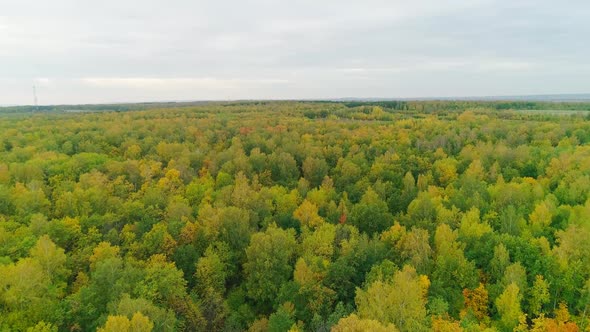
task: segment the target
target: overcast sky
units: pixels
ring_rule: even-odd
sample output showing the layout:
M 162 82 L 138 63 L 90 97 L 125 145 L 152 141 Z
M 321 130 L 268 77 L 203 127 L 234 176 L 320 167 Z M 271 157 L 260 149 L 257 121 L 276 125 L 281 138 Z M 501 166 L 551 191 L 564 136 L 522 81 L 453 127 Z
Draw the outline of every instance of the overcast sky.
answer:
M 32 85 L 36 86 L 40 104 L 224 99 L 275 99 L 365 97 L 430 97 L 578 93 L 590 93 L 590 0 L 419 0 L 415 1 L 387 0 L 224 1 L 80 0 L 0 0 L 0 105 L 33 103 Z

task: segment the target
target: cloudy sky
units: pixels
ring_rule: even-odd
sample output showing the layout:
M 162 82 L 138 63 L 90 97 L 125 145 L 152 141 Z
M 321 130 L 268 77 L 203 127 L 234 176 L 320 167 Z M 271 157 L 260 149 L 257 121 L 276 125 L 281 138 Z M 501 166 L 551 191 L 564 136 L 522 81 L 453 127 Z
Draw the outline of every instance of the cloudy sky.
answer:
M 590 93 L 590 2 L 586 0 L 403 0 L 259 0 L 255 1 L 111 0 L 0 0 L 0 105 L 33 103 L 32 85 L 36 86 L 40 104 L 222 99 L 276 99 L 366 97 L 431 97 L 579 93 Z

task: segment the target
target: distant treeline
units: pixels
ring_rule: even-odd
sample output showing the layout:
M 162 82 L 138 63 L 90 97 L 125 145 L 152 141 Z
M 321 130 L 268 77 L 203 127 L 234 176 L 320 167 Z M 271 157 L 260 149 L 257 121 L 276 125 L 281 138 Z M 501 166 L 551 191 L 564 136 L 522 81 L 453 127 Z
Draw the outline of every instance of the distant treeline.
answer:
M 462 110 L 470 108 L 488 108 L 498 110 L 586 110 L 590 110 L 590 102 L 559 102 L 537 101 L 459 101 L 437 100 L 431 100 L 429 101 L 385 101 L 365 102 L 361 101 L 343 102 L 346 106 L 351 108 L 362 106 L 378 106 L 386 109 L 401 110 L 414 110 L 421 111 L 444 110 Z
M 449 111 L 471 109 L 512 110 L 561 110 L 584 111 L 590 110 L 590 102 L 561 102 L 539 101 L 472 101 L 450 100 L 406 101 L 393 100 L 389 101 L 344 101 L 340 102 L 328 101 L 316 101 L 316 103 L 330 103 L 341 104 L 349 108 L 359 108 L 367 107 L 367 111 L 374 106 L 382 107 L 385 111 L 418 111 L 422 112 L 443 111 Z M 262 106 L 272 104 L 281 105 L 286 101 L 251 101 L 220 102 L 209 102 L 205 101 L 187 102 L 169 102 L 110 104 L 66 105 L 32 106 L 18 106 L 0 107 L 0 113 L 28 113 L 41 112 L 45 113 L 58 112 L 94 112 L 113 111 L 118 112 L 165 108 L 193 106 L 201 105 L 205 103 L 212 103 L 230 106 Z M 326 117 L 330 114 L 324 108 L 320 114 L 314 113 L 313 117 Z
M 199 101 L 195 102 L 166 102 L 144 103 L 133 103 L 111 104 L 94 104 L 72 105 L 54 105 L 32 106 L 34 105 L 0 107 L 0 113 L 31 113 L 74 112 L 96 112 L 113 111 L 117 112 L 145 110 L 150 109 L 167 108 L 193 106 L 200 105 L 206 103 L 205 101 Z

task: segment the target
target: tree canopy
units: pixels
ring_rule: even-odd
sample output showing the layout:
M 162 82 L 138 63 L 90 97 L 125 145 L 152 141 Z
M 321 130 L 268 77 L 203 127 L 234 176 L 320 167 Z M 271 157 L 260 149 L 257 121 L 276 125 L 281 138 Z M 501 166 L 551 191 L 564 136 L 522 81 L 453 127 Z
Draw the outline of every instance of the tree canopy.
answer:
M 272 102 L 85 106 L 88 113 L 69 113 L 46 107 L 33 114 L 20 107 L 0 109 L 0 331 L 304 331 L 574 331 L 590 329 L 590 128 L 588 103 L 432 101 L 348 102 Z

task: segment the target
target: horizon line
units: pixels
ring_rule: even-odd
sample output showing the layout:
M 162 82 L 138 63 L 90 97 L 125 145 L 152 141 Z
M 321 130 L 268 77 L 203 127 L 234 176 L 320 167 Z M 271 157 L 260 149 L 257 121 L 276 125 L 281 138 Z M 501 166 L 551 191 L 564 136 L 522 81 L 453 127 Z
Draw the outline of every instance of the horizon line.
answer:
M 524 102 L 528 101 L 545 102 L 577 102 L 590 101 L 590 93 L 556 93 L 552 94 L 537 94 L 515 95 L 486 95 L 464 96 L 451 96 L 445 97 L 441 96 L 407 97 L 338 97 L 316 98 L 248 98 L 226 99 L 197 99 L 175 100 L 135 101 L 110 101 L 91 103 L 68 103 L 46 104 L 35 105 L 31 104 L 6 104 L 0 105 L 0 108 L 13 107 L 26 107 L 71 106 L 110 105 L 151 104 L 165 103 L 167 104 L 182 103 L 210 103 L 221 102 L 219 103 L 269 101 L 267 102 L 294 101 L 319 102 L 352 102 L 356 101 L 361 102 L 398 101 L 479 101 L 485 102 L 500 101 L 515 101 Z

